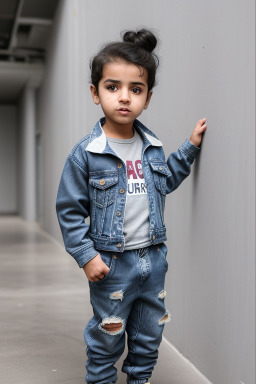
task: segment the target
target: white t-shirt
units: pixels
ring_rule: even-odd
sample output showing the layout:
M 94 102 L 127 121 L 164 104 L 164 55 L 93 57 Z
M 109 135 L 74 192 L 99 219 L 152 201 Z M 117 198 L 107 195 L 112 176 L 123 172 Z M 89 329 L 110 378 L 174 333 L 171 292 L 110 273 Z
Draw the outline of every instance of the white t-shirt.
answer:
M 128 188 L 126 198 L 126 202 L 124 222 L 123 231 L 125 239 L 125 250 L 141 248 L 151 245 L 149 230 L 149 207 L 147 193 L 141 162 L 141 158 L 143 142 L 138 132 L 134 129 L 135 133 L 133 138 L 129 139 L 119 139 L 107 137 L 109 145 L 119 157 L 123 160 L 126 165 L 127 171 L 127 180 Z

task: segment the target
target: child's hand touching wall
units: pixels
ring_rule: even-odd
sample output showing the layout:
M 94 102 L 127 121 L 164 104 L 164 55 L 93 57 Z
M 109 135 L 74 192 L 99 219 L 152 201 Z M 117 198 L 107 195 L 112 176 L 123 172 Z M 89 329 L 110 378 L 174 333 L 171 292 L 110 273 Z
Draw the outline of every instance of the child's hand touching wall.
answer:
M 108 273 L 110 268 L 104 263 L 99 253 L 96 256 L 83 266 L 83 269 L 89 281 L 98 281 L 105 277 Z
M 202 118 L 204 119 L 199 120 L 196 125 L 193 131 L 189 141 L 194 145 L 198 147 L 201 143 L 203 134 L 205 131 L 207 127 L 206 122 L 206 118 Z

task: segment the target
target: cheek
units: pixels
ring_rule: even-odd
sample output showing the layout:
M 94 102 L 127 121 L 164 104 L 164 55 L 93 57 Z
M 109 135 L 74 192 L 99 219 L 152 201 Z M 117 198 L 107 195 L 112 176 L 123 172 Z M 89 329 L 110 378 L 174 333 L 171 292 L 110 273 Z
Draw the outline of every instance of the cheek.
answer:
M 102 100 L 106 101 L 106 102 L 114 99 L 114 93 L 111 93 L 107 91 L 103 91 L 101 94 L 102 98 Z
M 144 97 L 140 99 L 137 103 L 137 108 L 140 109 L 144 109 L 146 102 L 146 98 Z
M 104 103 L 105 107 L 109 108 L 113 105 L 113 101 L 111 97 L 110 96 L 106 96 L 104 99 L 103 105 Z
M 102 92 L 100 96 L 100 98 L 101 104 L 106 106 L 110 105 L 112 99 L 110 94 L 109 96 L 108 92 L 107 94 L 103 92 Z

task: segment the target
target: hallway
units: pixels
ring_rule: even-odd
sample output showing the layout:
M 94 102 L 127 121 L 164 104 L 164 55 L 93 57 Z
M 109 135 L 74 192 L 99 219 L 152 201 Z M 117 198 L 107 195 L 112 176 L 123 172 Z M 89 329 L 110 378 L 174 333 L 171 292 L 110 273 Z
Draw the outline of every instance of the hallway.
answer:
M 83 333 L 84 327 L 92 314 L 89 298 L 88 286 L 83 273 L 72 259 L 57 242 L 53 242 L 43 230 L 36 223 L 29 223 L 16 216 L 0 216 L 0 254 L 1 270 L 0 274 L 1 294 L 1 341 L 0 348 L 1 372 L 1 384 L 53 384 L 57 383 L 78 384 L 84 382 L 85 370 L 84 366 L 85 356 L 85 345 L 83 341 Z M 164 339 L 159 352 L 159 360 L 150 383 L 167 384 L 199 384 L 210 383 Z M 119 372 L 119 384 L 124 384 L 126 377 L 120 371 L 122 358 L 117 365 Z

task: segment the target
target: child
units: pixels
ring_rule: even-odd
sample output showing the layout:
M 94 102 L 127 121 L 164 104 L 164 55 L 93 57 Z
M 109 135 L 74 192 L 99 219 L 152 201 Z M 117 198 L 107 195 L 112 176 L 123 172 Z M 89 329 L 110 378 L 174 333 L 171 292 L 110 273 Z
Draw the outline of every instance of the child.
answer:
M 100 104 L 105 116 L 98 121 L 91 133 L 81 139 L 71 152 L 66 160 L 59 187 L 56 206 L 59 221 L 66 249 L 84 271 L 89 281 L 90 297 L 94 315 L 85 327 L 84 337 L 87 347 L 87 372 L 85 380 L 88 384 L 106 384 L 115 383 L 117 379 L 115 364 L 124 351 L 126 330 L 128 343 L 128 354 L 123 363 L 122 371 L 126 373 L 128 384 L 147 384 L 157 360 L 164 324 L 170 320 L 170 313 L 165 309 L 164 300 L 166 293 L 164 289 L 165 274 L 168 270 L 166 239 L 166 230 L 164 222 L 164 208 L 166 194 L 174 191 L 190 172 L 190 167 L 198 152 L 203 133 L 206 129 L 206 119 L 199 120 L 192 133 L 190 141 L 186 140 L 177 152 L 171 154 L 166 162 L 162 145 L 154 133 L 144 126 L 137 118 L 149 105 L 155 80 L 155 75 L 158 62 L 156 55 L 152 54 L 157 42 L 156 38 L 149 30 L 143 29 L 136 32 L 126 32 L 123 37 L 123 42 L 108 43 L 94 58 L 91 66 L 91 94 L 95 104 Z M 84 221 L 90 215 L 90 226 Z

